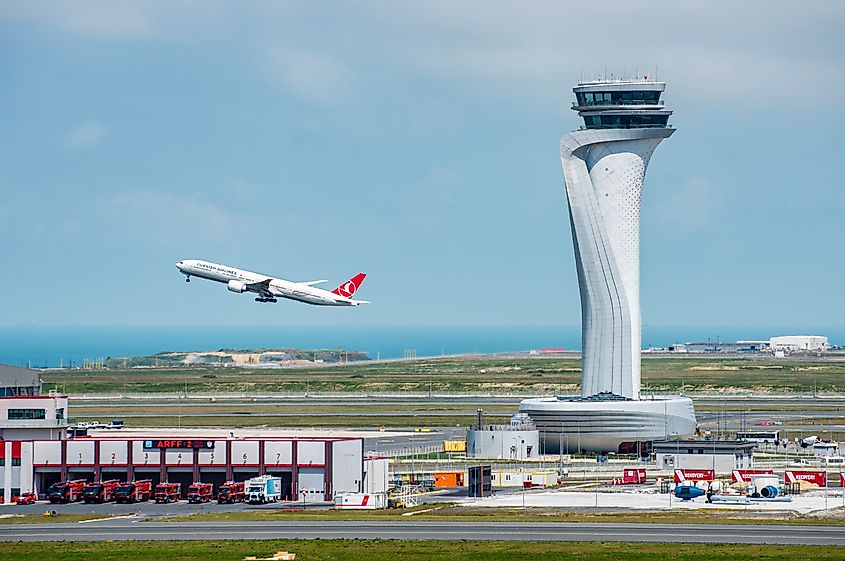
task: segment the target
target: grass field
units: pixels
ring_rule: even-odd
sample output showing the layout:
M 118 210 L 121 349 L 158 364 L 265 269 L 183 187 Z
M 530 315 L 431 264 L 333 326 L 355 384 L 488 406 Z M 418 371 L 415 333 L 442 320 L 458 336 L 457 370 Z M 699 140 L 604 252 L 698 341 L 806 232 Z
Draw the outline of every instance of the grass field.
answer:
M 476 417 L 471 415 L 461 416 L 446 416 L 428 417 L 423 414 L 394 416 L 337 416 L 301 417 L 291 416 L 279 417 L 255 415 L 251 414 L 234 416 L 208 414 L 195 417 L 180 417 L 176 414 L 148 417 L 124 417 L 120 412 L 112 410 L 109 414 L 124 419 L 126 427 L 234 427 L 238 428 L 261 427 L 296 428 L 367 428 L 380 427 L 403 428 L 417 428 L 423 426 L 465 426 L 475 421 Z M 77 421 L 103 420 L 103 415 L 79 416 L 71 409 L 72 420 Z M 506 423 L 511 415 L 485 415 L 486 421 L 493 423 Z
M 785 512 L 781 513 L 765 512 L 740 512 L 733 510 L 707 511 L 635 512 L 628 511 L 599 513 L 570 512 L 551 508 L 530 508 L 526 509 L 454 507 L 448 505 L 434 506 L 427 504 L 410 509 L 366 511 L 310 510 L 280 512 L 276 511 L 247 511 L 203 513 L 166 518 L 173 522 L 200 521 L 274 521 L 297 520 L 409 520 L 408 513 L 417 511 L 410 519 L 417 520 L 493 521 L 556 522 L 698 524 L 757 524 L 835 526 L 845 526 L 845 518 L 833 516 L 811 516 Z
M 685 544 L 583 543 L 540 542 L 536 543 L 510 542 L 471 542 L 364 540 L 258 540 L 252 541 L 166 541 L 89 543 L 83 542 L 0 543 L 0 559 L 7 561 L 114 561 L 121 560 L 144 561 L 238 561 L 249 555 L 266 556 L 280 550 L 297 553 L 297 561 L 510 561 L 569 559 L 584 561 L 728 561 L 753 559 L 771 561 L 792 561 L 806 559 L 817 561 L 840 561 L 843 557 L 843 549 L 834 547 Z
M 44 390 L 54 389 L 72 395 L 90 394 L 153 393 L 248 393 L 273 392 L 295 394 L 315 393 L 444 392 L 468 392 L 486 394 L 531 394 L 576 393 L 580 388 L 580 361 L 576 359 L 499 358 L 445 358 L 425 360 L 351 364 L 346 366 L 261 370 L 226 367 L 49 371 L 44 374 Z M 643 392 L 673 392 L 683 388 L 689 392 L 813 392 L 845 392 L 845 362 L 803 360 L 686 358 L 644 358 L 642 362 Z

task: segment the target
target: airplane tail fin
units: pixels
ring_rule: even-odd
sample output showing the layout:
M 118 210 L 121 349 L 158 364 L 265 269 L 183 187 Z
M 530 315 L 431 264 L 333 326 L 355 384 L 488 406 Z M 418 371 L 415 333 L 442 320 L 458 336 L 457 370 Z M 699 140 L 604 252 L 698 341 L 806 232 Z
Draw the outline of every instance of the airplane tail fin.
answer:
M 363 282 L 366 275 L 363 273 L 359 273 L 333 290 L 332 293 L 347 298 L 351 298 Z

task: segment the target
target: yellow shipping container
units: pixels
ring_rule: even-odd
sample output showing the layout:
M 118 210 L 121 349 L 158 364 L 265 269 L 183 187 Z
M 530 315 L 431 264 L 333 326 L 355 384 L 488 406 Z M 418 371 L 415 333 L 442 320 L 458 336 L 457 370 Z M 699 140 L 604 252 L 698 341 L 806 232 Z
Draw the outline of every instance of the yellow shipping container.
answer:
M 466 441 L 462 440 L 444 440 L 443 443 L 443 448 L 444 452 L 466 452 Z

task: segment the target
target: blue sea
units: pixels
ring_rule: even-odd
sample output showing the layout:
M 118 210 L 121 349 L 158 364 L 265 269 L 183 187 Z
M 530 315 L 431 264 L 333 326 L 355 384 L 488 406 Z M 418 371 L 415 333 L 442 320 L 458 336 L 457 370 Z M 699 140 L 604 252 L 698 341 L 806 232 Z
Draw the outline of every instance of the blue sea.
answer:
M 226 348 L 246 349 L 267 348 L 339 349 L 365 352 L 372 358 L 390 359 L 403 357 L 406 350 L 415 350 L 417 357 L 480 353 L 502 353 L 555 347 L 576 350 L 580 349 L 580 325 L 565 326 L 495 327 L 337 327 L 208 327 L 139 327 L 117 326 L 87 327 L 48 327 L 40 326 L 0 327 L 0 363 L 19 366 L 48 367 L 79 365 L 85 360 L 113 357 L 140 356 L 166 351 L 199 351 Z M 643 326 L 643 343 L 644 347 L 661 347 L 677 342 L 698 341 L 767 339 L 771 336 L 785 334 L 809 334 L 828 335 L 832 344 L 845 342 L 845 329 L 747 328 L 724 328 L 653 327 Z

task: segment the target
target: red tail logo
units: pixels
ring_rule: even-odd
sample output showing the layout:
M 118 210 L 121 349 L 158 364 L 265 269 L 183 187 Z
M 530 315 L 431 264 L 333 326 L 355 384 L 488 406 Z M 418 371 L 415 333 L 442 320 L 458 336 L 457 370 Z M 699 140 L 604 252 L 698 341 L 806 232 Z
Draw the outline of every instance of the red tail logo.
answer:
M 332 293 L 348 298 L 351 298 L 363 282 L 363 281 L 366 276 L 364 273 L 359 273 L 333 290 Z

